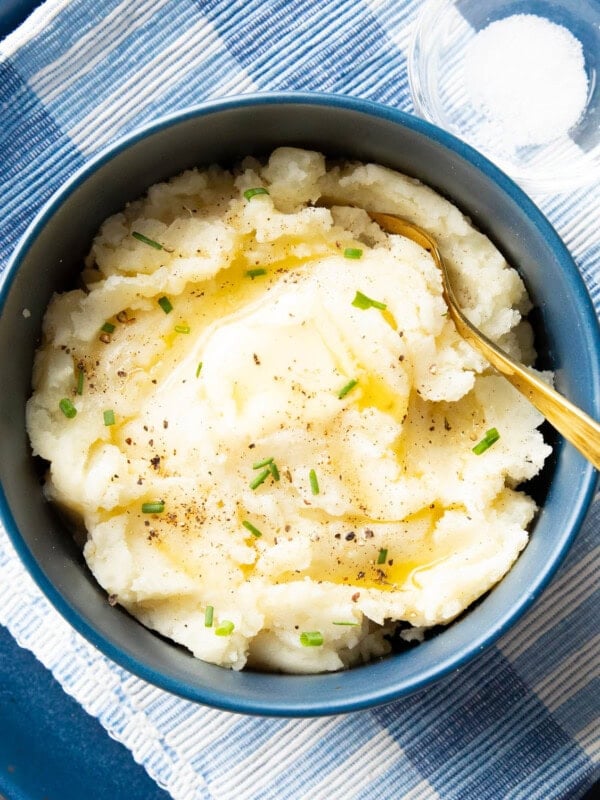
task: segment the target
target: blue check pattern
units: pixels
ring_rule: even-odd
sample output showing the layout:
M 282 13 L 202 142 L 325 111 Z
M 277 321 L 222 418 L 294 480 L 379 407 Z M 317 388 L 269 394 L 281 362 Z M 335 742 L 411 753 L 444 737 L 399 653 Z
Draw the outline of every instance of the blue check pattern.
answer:
M 598 583 L 600 504 L 596 502 L 562 569 L 526 618 L 471 664 L 417 694 L 372 710 L 325 719 L 260 719 L 203 708 L 149 686 L 100 655 L 60 619 L 25 574 L 4 534 L 0 530 L 0 621 L 52 671 L 61 684 L 121 742 L 175 800 L 369 800 L 441 798 L 451 800 L 547 800 L 582 797 L 600 775 L 600 715 Z M 38 209 L 65 179 L 110 141 L 155 117 L 210 98 L 257 91 L 288 90 L 337 92 L 374 100 L 413 112 L 408 86 L 406 56 L 411 31 L 423 0 L 102 0 L 48 0 L 0 45 L 0 270 Z M 565 195 L 533 197 L 569 246 L 600 312 L 599 185 Z

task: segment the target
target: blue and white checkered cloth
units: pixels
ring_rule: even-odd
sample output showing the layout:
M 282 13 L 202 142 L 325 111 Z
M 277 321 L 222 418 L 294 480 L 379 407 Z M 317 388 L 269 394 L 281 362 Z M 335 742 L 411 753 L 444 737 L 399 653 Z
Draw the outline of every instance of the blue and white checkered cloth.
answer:
M 562 570 L 525 619 L 474 662 L 424 691 L 386 706 L 341 717 L 301 720 L 243 717 L 198 706 L 164 692 L 125 672 L 91 647 L 58 616 L 25 573 L 4 534 L 0 530 L 0 618 L 20 644 L 32 650 L 71 694 L 107 728 L 176 800 L 319 800 L 448 798 L 548 800 L 581 797 L 599 777 L 600 736 L 598 575 L 600 506 L 596 503 Z M 312 90 L 353 94 L 412 112 L 407 80 L 407 47 L 421 0 L 48 0 L 0 45 L 0 269 L 39 207 L 64 180 L 108 142 L 152 118 L 210 98 L 253 91 Z M 596 305 L 600 310 L 600 186 L 556 197 L 534 197 L 561 234 L 576 259 Z

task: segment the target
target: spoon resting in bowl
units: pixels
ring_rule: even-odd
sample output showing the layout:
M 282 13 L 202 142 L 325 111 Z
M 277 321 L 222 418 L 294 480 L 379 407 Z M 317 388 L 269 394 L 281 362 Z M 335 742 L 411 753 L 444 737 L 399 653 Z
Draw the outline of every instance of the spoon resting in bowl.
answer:
M 436 243 L 430 234 L 414 223 L 395 215 L 376 212 L 366 212 L 386 232 L 407 237 L 429 252 L 442 275 L 443 294 L 451 317 L 459 334 L 486 358 L 488 362 L 539 410 L 550 423 L 594 465 L 596 469 L 600 469 L 600 424 L 552 388 L 526 367 L 513 359 L 475 327 L 462 312 L 452 289 L 447 269 Z

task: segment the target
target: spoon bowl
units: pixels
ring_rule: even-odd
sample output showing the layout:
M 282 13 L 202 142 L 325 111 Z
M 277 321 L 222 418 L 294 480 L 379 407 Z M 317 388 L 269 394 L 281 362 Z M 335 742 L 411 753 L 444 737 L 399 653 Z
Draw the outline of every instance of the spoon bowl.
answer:
M 430 234 L 419 226 L 399 216 L 377 212 L 368 212 L 370 217 L 386 232 L 407 237 L 428 251 L 442 275 L 443 295 L 451 317 L 459 333 L 469 344 L 480 352 L 498 372 L 502 375 L 541 412 L 548 421 L 596 467 L 600 470 L 600 424 L 538 377 L 533 371 L 516 361 L 475 327 L 461 310 L 452 287 L 447 269 L 436 242 Z

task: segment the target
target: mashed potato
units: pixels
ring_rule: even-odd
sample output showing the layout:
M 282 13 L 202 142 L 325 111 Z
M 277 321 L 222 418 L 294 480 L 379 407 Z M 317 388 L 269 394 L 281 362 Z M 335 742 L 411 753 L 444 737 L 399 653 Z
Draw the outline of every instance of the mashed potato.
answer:
M 119 603 L 148 626 L 186 646 L 200 659 L 236 669 L 249 666 L 292 672 L 332 671 L 388 653 L 395 622 L 411 623 L 407 638 L 452 620 L 505 575 L 526 543 L 536 504 L 514 487 L 538 472 L 549 451 L 536 427 L 542 418 L 457 335 L 442 298 L 440 276 L 429 255 L 411 240 L 383 233 L 361 208 L 397 213 L 421 224 L 437 238 L 465 311 L 475 324 L 519 359 L 532 361 L 531 332 L 521 318 L 530 306 L 522 281 L 493 246 L 454 206 L 417 181 L 370 163 L 328 166 L 319 153 L 281 147 L 263 164 L 248 159 L 233 173 L 216 168 L 189 171 L 149 190 L 148 195 L 106 221 L 95 239 L 83 273 L 85 288 L 54 297 L 44 319 L 44 340 L 36 358 L 27 422 L 34 453 L 50 461 L 46 494 L 86 527 L 85 559 L 112 603 Z M 501 437 L 479 456 L 472 449 L 492 427 Z

